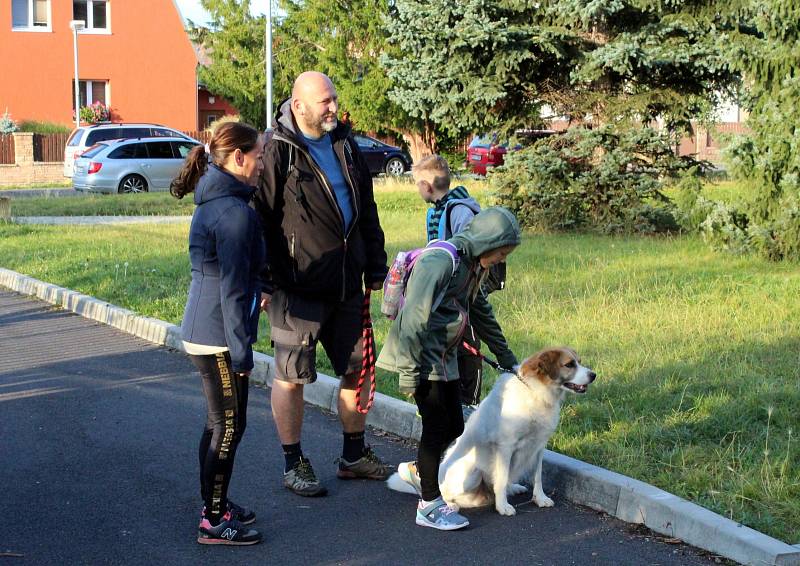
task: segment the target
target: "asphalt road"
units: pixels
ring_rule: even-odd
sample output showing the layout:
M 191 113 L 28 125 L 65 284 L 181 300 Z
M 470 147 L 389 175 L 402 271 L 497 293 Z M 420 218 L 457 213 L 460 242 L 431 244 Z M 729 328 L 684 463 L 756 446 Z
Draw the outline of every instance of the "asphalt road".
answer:
M 253 547 L 207 547 L 195 543 L 201 501 L 198 492 L 197 447 L 204 420 L 205 404 L 197 374 L 186 357 L 30 298 L 0 289 L 0 459 L 6 511 L 0 534 L 0 564 L 7 565 L 124 564 L 128 565 L 225 563 L 236 564 L 516 564 L 539 565 L 702 565 L 715 560 L 681 544 L 667 544 L 662 538 L 590 510 L 574 506 L 555 493 L 556 507 L 542 510 L 520 502 L 516 517 L 502 517 L 490 509 L 467 512 L 473 525 L 464 531 L 442 532 L 414 525 L 415 498 L 388 490 L 381 482 L 336 480 L 334 463 L 342 441 L 337 417 L 307 405 L 303 447 L 331 492 L 326 498 L 304 500 L 281 487 L 282 458 L 265 388 L 251 390 L 247 430 L 238 453 L 230 497 L 256 511 L 265 542 Z M 371 432 L 368 441 L 392 464 L 413 458 L 414 448 L 403 441 Z

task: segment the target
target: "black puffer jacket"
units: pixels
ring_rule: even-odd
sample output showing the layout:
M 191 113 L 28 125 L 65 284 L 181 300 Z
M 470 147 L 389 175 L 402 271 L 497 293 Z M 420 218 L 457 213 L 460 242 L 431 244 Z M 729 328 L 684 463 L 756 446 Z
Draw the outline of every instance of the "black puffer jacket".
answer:
M 269 253 L 269 274 L 264 277 L 266 293 L 280 287 L 301 296 L 326 300 L 342 300 L 359 292 L 363 281 L 367 286 L 384 280 L 387 271 L 384 239 L 373 194 L 372 180 L 365 162 L 356 145 L 349 137 L 350 127 L 341 123 L 329 134 L 344 176 L 351 190 L 354 218 L 349 229 L 345 234 L 342 215 L 328 179 L 313 160 L 294 120 L 288 99 L 280 107 L 276 116 L 276 128 L 264 151 L 264 169 L 255 195 L 254 206 L 262 218 Z

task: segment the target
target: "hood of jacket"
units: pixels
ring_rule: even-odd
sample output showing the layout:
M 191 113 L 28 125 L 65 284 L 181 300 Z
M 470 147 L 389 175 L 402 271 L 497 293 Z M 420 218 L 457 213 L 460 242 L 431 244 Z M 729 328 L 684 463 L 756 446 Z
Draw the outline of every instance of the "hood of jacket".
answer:
M 288 98 L 279 104 L 278 109 L 275 115 L 274 122 L 277 131 L 302 147 L 306 147 L 302 133 L 294 118 L 291 109 L 291 98 Z M 337 127 L 330 133 L 332 142 L 341 139 L 347 138 L 351 132 L 351 127 L 337 120 Z
M 510 245 L 517 246 L 521 241 L 521 229 L 515 216 L 507 209 L 503 207 L 490 207 L 477 214 L 463 231 L 453 237 L 449 240 L 469 258 L 474 259 L 491 250 Z
M 213 164 L 209 164 L 206 171 L 198 182 L 194 192 L 194 203 L 198 205 L 220 198 L 233 196 L 241 198 L 248 202 L 253 195 L 255 188 L 243 183 L 227 172 Z

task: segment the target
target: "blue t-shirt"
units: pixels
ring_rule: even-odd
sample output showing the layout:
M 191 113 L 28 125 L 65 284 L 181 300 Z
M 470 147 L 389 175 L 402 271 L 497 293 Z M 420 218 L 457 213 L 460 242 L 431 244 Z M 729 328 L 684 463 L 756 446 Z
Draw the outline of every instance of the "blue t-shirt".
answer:
M 345 232 L 349 229 L 353 219 L 354 213 L 350 189 L 342 173 L 341 165 L 333 148 L 330 136 L 327 132 L 320 139 L 311 138 L 303 134 L 304 141 L 308 147 L 312 157 L 316 163 L 322 170 L 330 183 L 336 199 L 343 216 Z

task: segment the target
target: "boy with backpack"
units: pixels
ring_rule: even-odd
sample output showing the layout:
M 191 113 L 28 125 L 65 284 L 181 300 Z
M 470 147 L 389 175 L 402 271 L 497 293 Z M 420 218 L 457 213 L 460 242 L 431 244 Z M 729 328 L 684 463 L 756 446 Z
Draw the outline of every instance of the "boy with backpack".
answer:
M 492 207 L 476 215 L 464 230 L 445 242 L 452 247 L 428 247 L 416 259 L 405 287 L 405 302 L 393 323 L 377 362 L 379 367 L 398 373 L 400 390 L 413 395 L 422 420 L 422 432 L 416 463 L 402 463 L 398 468 L 398 475 L 417 490 L 421 497 L 416 516 L 416 524 L 443 530 L 461 529 L 469 524 L 466 518 L 449 508 L 441 497 L 438 484 L 438 464 L 448 445 L 464 431 L 464 421 L 462 413 L 457 352 L 467 326 L 470 322 L 503 367 L 514 368 L 517 363 L 494 316 L 491 306 L 480 291 L 481 283 L 491 266 L 503 261 L 521 242 L 520 226 L 511 212 L 501 207 Z
M 451 177 L 449 166 L 446 160 L 438 155 L 432 155 L 422 159 L 412 167 L 412 174 L 420 195 L 425 202 L 433 205 L 427 212 L 426 221 L 427 241 L 437 240 L 445 240 L 462 231 L 472 219 L 481 209 L 479 204 L 469 194 L 465 187 L 461 186 L 450 189 Z M 468 324 L 458 351 L 458 366 L 461 383 L 461 403 L 465 420 L 471 415 L 480 401 L 482 384 L 482 360 L 479 354 L 481 343 L 473 327 Z M 503 263 L 492 268 L 487 275 L 482 290 L 486 293 L 503 287 L 505 276 L 505 264 Z

